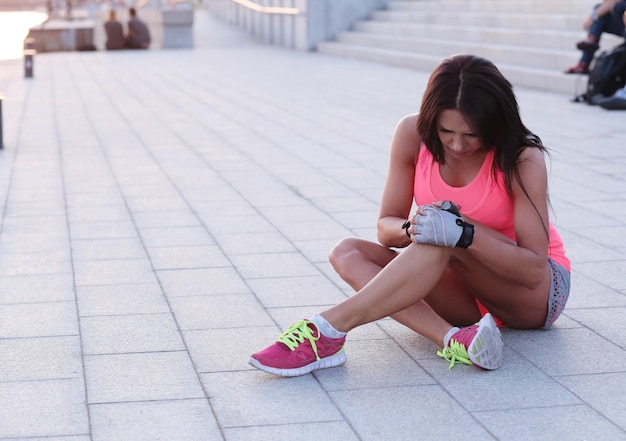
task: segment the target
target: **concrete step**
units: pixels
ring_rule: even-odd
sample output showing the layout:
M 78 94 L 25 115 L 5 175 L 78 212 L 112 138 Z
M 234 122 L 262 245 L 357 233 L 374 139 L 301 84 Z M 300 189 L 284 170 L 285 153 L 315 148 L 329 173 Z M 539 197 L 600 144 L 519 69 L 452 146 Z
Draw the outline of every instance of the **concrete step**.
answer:
M 574 64 L 578 58 L 569 51 L 554 49 L 545 49 L 516 45 L 504 45 L 493 43 L 485 43 L 478 41 L 457 41 L 427 38 L 408 38 L 392 35 L 357 32 L 346 32 L 338 35 L 336 42 L 369 47 L 437 56 L 441 54 L 470 53 L 484 57 L 502 63 L 513 64 L 523 60 L 525 65 L 535 68 L 559 70 L 565 65 Z
M 475 1 L 457 0 L 398 0 L 390 2 L 388 10 L 408 10 L 413 9 L 422 10 L 473 11 L 471 10 L 497 12 L 532 13 L 568 13 L 575 14 L 582 18 L 589 13 L 590 9 L 598 1 L 592 0 L 532 1 L 506 0 L 479 0 Z
M 486 42 L 493 44 L 527 46 L 561 49 L 571 51 L 573 42 L 581 38 L 581 31 L 532 30 L 533 32 L 522 33 L 517 29 L 484 27 L 476 26 L 458 26 L 454 31 L 454 35 L 463 35 L 463 41 Z M 451 30 L 449 25 L 424 23 L 403 23 L 380 21 L 363 21 L 355 24 L 354 31 L 380 34 L 401 36 L 409 38 L 451 39 Z
M 362 46 L 337 42 L 324 42 L 319 45 L 320 52 L 359 59 L 367 61 L 383 63 L 395 66 L 429 72 L 433 70 L 444 57 L 437 55 L 419 53 L 399 50 L 385 49 L 368 46 Z M 497 62 L 497 66 L 515 86 L 567 94 L 573 96 L 583 93 L 586 86 L 586 76 L 574 75 L 565 75 L 559 70 L 540 68 L 535 68 L 525 65 Z
M 351 31 L 339 33 L 334 41 L 320 43 L 317 49 L 321 52 L 427 71 L 432 70 L 442 58 L 458 53 L 471 53 L 493 60 L 514 85 L 567 94 L 572 96 L 582 93 L 587 84 L 586 76 L 564 74 L 563 70 L 579 61 L 580 53 L 575 47 L 575 43 L 584 37 L 583 22 L 596 0 L 563 0 L 559 1 L 531 0 L 520 2 L 516 0 L 405 0 L 390 2 L 388 9 L 374 12 L 369 20 L 358 22 Z M 624 40 L 610 34 L 602 37 L 601 50 L 608 50 Z

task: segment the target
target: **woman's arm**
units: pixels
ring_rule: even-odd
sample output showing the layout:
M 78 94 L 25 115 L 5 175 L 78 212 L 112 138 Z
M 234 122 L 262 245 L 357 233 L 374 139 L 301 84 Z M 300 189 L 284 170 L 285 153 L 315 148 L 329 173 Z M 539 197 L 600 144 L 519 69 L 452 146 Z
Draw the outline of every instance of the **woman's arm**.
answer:
M 527 196 L 518 181 L 513 182 L 514 212 L 514 220 L 517 243 L 481 224 L 475 223 L 474 241 L 468 250 L 489 268 L 503 277 L 532 289 L 537 287 L 545 276 L 549 239 L 549 217 L 547 201 L 547 173 L 542 150 L 529 146 L 521 154 L 519 166 L 520 176 L 524 184 Z
M 383 192 L 381 206 L 377 226 L 378 240 L 384 247 L 407 247 L 411 242 L 402 227 L 409 214 L 413 199 L 413 188 L 415 169 L 420 142 L 416 130 L 417 113 L 405 117 L 398 123 L 395 129 L 391 145 L 390 163 Z

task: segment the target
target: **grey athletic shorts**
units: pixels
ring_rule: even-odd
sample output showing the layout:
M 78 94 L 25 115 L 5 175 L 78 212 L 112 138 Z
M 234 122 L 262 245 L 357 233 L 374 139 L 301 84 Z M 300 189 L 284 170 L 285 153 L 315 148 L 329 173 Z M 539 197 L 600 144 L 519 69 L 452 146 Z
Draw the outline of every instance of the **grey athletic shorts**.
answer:
M 551 329 L 553 323 L 556 321 L 563 311 L 569 296 L 570 288 L 570 273 L 563 266 L 549 258 L 548 257 L 548 262 L 552 278 L 548 303 L 548 314 L 543 329 L 547 330 Z

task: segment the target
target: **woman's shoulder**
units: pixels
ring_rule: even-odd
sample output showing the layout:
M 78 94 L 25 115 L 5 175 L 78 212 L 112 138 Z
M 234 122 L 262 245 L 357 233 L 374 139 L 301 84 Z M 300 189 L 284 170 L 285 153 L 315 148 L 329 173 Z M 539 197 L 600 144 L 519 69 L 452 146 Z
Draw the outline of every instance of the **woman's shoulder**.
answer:
M 537 164 L 545 164 L 544 156 L 544 152 L 541 147 L 533 146 L 526 146 L 521 150 L 519 157 L 519 161 L 518 161 L 520 165 L 524 164 L 525 162 L 529 162 Z
M 417 120 L 418 114 L 416 113 L 414 114 L 410 114 L 403 117 L 399 120 L 395 128 L 394 134 L 394 138 L 402 140 L 412 145 L 416 142 L 419 144 L 419 139 L 417 131 Z
M 397 124 L 397 129 L 411 131 L 415 132 L 417 124 L 418 113 L 412 113 L 405 116 L 401 118 Z
M 400 119 L 395 128 L 392 144 L 392 158 L 415 165 L 420 144 L 420 139 L 417 132 L 417 114 L 409 114 Z

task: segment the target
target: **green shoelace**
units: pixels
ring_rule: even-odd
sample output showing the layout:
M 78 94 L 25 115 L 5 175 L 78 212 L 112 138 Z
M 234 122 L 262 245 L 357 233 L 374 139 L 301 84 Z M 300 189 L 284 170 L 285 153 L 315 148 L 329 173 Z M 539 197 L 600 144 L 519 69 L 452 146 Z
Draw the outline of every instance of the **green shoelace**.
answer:
M 467 351 L 464 345 L 460 343 L 453 339 L 451 339 L 449 345 L 442 350 L 437 352 L 437 355 L 441 357 L 450 362 L 449 369 L 452 369 L 457 362 L 469 365 L 473 364 L 469 358 Z
M 284 332 L 279 336 L 278 341 L 284 344 L 292 351 L 293 351 L 302 343 L 306 340 L 309 341 L 315 354 L 317 360 L 320 360 L 315 341 L 320 338 L 319 331 L 317 336 L 314 335 L 312 330 L 308 325 L 312 321 L 306 320 L 301 320 L 294 323 Z

